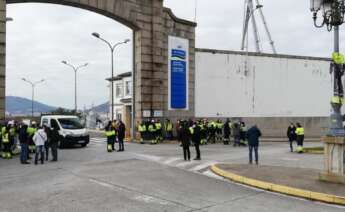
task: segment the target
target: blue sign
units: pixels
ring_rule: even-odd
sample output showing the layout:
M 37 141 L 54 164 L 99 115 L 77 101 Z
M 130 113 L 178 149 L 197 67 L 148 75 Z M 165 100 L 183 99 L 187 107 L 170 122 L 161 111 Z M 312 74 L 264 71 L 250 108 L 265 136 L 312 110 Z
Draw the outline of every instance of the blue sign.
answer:
M 177 49 L 172 49 L 171 56 L 170 66 L 171 70 L 170 77 L 171 75 L 171 85 L 170 89 L 171 97 L 170 95 L 171 101 L 171 108 L 176 109 L 183 109 L 187 108 L 187 74 L 186 51 Z

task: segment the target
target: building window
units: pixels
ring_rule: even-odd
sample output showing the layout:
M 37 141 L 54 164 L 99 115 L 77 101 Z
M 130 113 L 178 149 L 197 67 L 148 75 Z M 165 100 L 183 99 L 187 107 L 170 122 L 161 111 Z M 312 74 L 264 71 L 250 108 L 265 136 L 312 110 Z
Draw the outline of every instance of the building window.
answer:
M 126 81 L 125 84 L 125 95 L 127 96 L 131 95 L 132 91 L 131 93 L 132 89 L 132 85 L 131 81 Z
M 122 86 L 119 82 L 117 85 L 116 83 L 115 90 L 117 99 L 118 98 L 119 98 L 123 97 L 123 93 Z

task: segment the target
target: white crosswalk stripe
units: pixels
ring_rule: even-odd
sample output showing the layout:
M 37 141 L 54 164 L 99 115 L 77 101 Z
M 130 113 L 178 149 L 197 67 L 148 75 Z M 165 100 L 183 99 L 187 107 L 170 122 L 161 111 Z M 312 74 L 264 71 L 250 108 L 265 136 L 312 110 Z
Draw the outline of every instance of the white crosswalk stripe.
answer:
M 143 160 L 150 161 L 165 165 L 172 167 L 174 167 L 188 171 L 205 175 L 206 176 L 218 179 L 222 179 L 222 178 L 214 174 L 208 168 L 213 165 L 218 163 L 217 161 L 209 160 L 204 160 L 196 161 L 198 160 L 186 161 L 182 159 L 184 158 L 178 157 L 165 157 L 146 154 L 134 153 L 129 153 L 131 154 L 136 158 L 140 160 Z M 94 138 L 90 138 L 90 143 L 101 145 L 106 143 L 106 138 L 98 137 Z
M 106 142 L 106 138 L 98 137 L 93 137 L 95 138 L 90 138 L 90 143 L 105 143 Z
M 155 156 L 151 155 L 137 154 L 133 154 L 139 159 L 146 160 L 177 168 L 196 173 L 202 174 L 207 176 L 210 177 L 218 179 L 224 179 L 214 174 L 208 169 L 210 166 L 219 163 L 216 161 L 205 160 L 197 161 L 186 161 L 181 158 L 176 157 L 170 158 Z

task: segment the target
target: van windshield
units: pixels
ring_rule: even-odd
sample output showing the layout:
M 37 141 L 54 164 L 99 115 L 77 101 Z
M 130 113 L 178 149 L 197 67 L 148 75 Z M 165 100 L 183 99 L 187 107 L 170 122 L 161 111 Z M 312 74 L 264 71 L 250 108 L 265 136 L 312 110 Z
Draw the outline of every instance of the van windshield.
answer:
M 65 129 L 82 129 L 84 128 L 80 122 L 81 121 L 77 118 L 59 118 L 58 120 L 61 125 L 62 128 Z

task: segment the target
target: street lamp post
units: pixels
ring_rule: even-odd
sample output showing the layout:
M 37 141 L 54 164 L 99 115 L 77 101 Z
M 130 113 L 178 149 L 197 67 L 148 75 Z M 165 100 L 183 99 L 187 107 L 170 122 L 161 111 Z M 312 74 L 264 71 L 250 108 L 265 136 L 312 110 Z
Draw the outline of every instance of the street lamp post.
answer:
M 42 80 L 35 82 L 33 82 L 24 78 L 22 78 L 22 80 L 30 84 L 32 88 L 32 103 L 31 107 L 32 113 L 32 117 L 34 117 L 34 90 L 36 85 L 45 81 L 43 78 Z
M 331 102 L 332 109 L 332 113 L 330 116 L 331 119 L 329 135 L 336 136 L 345 136 L 345 131 L 343 127 L 343 117 L 341 114 L 341 108 L 343 104 L 344 100 L 344 92 L 342 80 L 342 77 L 344 73 L 344 56 L 339 53 L 339 26 L 344 23 L 345 5 L 345 0 L 311 0 L 311 12 L 313 12 L 313 19 L 315 27 L 320 28 L 326 26 L 328 31 L 334 30 L 334 52 L 332 56 L 331 68 L 331 72 L 334 76 L 334 81 L 333 96 Z M 321 23 L 317 24 L 318 14 L 319 12 L 322 13 L 322 19 Z
M 114 118 L 114 93 L 113 95 L 114 89 L 114 80 L 113 82 L 114 74 L 114 52 L 117 46 L 118 47 L 120 45 L 125 44 L 131 41 L 129 40 L 131 39 L 127 39 L 122 42 L 119 42 L 113 45 L 108 41 L 102 38 L 99 33 L 94 32 L 94 33 L 91 35 L 102 41 L 106 43 L 109 47 L 111 51 L 111 119 L 113 122 Z
M 75 113 L 77 113 L 77 108 L 78 110 L 77 105 L 77 71 L 82 68 L 88 66 L 88 63 L 86 63 L 83 65 L 77 66 L 77 67 L 68 63 L 69 62 L 63 61 L 62 62 L 62 63 L 72 68 L 74 72 L 75 88 Z

